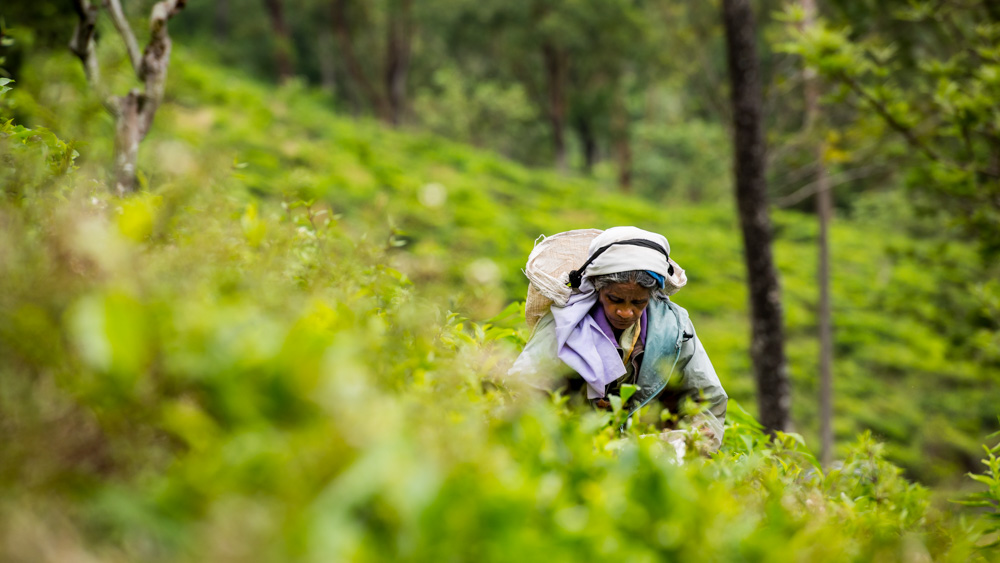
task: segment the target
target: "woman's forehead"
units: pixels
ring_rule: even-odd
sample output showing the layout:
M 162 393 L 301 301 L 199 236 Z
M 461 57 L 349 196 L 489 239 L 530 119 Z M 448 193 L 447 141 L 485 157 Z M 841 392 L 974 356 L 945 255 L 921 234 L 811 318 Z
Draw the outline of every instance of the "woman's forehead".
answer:
M 652 293 L 650 289 L 641 287 L 640 285 L 634 282 L 630 282 L 626 283 L 611 283 L 602 290 L 604 294 L 612 294 L 621 297 L 631 296 L 640 297 L 648 297 Z

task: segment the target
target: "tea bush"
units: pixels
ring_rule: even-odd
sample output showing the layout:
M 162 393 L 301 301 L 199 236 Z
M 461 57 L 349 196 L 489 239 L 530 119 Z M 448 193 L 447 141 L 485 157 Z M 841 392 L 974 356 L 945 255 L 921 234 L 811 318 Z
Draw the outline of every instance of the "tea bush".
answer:
M 823 473 L 797 433 L 767 437 L 739 402 L 748 395 L 740 257 L 727 207 L 658 209 L 643 200 L 607 195 L 600 185 L 529 170 L 433 137 L 385 132 L 374 124 L 340 119 L 296 84 L 274 92 L 203 66 L 179 50 L 167 104 L 141 154 L 148 190 L 126 201 L 113 198 L 99 180 L 103 122 L 50 103 L 45 92 L 15 92 L 19 111 L 41 123 L 47 106 L 57 135 L 90 141 L 79 159 L 56 136 L 14 145 L 4 136 L 4 156 L 30 176 L 4 176 L 0 231 L 0 555 L 12 562 L 79 559 L 165 561 L 202 560 L 571 560 L 617 557 L 633 560 L 990 560 L 986 524 L 956 520 L 931 505 L 928 490 L 905 479 L 870 435 L 842 447 L 843 467 Z M 691 279 L 689 306 L 733 397 L 723 449 L 708 459 L 692 453 L 680 461 L 637 422 L 621 437 L 607 414 L 570 408 L 563 397 L 538 396 L 504 374 L 525 334 L 516 300 L 524 288 L 518 271 L 536 233 L 632 222 L 667 232 Z M 969 377 L 969 395 L 977 394 L 980 373 L 970 365 L 953 372 L 941 347 L 923 347 L 921 315 L 894 301 L 902 327 L 862 315 L 859 327 L 887 327 L 876 337 L 851 332 L 838 343 L 857 352 L 841 361 L 856 370 L 846 387 L 861 396 L 875 386 L 901 405 L 906 402 L 862 373 L 879 360 L 908 367 L 909 346 L 934 354 L 925 370 Z M 808 341 L 807 245 L 812 233 L 805 218 L 782 215 L 779 253 L 789 280 L 791 349 Z M 855 290 L 846 274 L 839 299 L 864 305 L 891 292 Z M 884 338 L 900 355 L 865 358 L 874 338 Z M 869 249 L 865 231 L 838 230 L 843 244 Z M 887 266 L 891 282 L 908 280 L 910 263 Z M 808 381 L 808 360 L 799 357 L 796 378 Z M 848 262 L 867 274 L 863 254 Z

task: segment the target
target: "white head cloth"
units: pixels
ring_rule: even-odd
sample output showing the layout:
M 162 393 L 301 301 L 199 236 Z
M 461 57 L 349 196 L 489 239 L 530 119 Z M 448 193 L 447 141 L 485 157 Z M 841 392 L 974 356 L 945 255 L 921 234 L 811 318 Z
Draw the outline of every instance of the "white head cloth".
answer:
M 588 384 L 588 398 L 604 397 L 606 385 L 624 375 L 626 370 L 615 344 L 604 333 L 588 313 L 597 301 L 598 296 L 590 277 L 636 270 L 649 270 L 669 279 L 670 263 L 665 255 L 651 248 L 621 244 L 611 246 L 589 264 L 584 272 L 581 286 L 569 299 L 564 307 L 552 306 L 551 310 L 555 321 L 558 357 L 568 366 L 578 373 Z M 613 227 L 592 239 L 587 257 L 592 256 L 599 249 L 613 242 L 634 239 L 648 240 L 660 246 L 669 254 L 669 245 L 667 239 L 661 235 L 633 227 Z
M 656 273 L 665 278 L 669 277 L 670 267 L 667 256 L 670 251 L 669 243 L 664 236 L 631 226 L 609 228 L 590 242 L 588 257 L 604 246 L 617 242 L 634 239 L 648 240 L 663 248 L 665 254 L 651 248 L 633 245 L 619 244 L 611 246 L 593 261 L 582 274 L 586 277 L 636 270 L 648 270 Z

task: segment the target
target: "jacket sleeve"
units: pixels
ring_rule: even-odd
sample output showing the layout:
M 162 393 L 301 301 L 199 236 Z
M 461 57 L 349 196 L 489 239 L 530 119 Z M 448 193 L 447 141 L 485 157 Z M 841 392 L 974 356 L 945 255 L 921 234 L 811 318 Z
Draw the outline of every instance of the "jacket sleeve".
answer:
M 712 432 L 713 449 L 717 449 L 721 444 L 723 436 L 728 397 L 703 346 L 697 336 L 691 321 L 684 322 L 684 330 L 678 362 L 678 370 L 680 379 L 676 388 L 681 399 L 687 398 L 707 404 L 707 411 L 695 416 L 691 423 L 695 426 L 707 426 Z
M 575 372 L 558 358 L 554 318 L 551 313 L 547 313 L 539 321 L 522 351 L 508 371 L 508 378 L 518 379 L 531 387 L 547 390 L 553 390 L 558 387 L 564 378 Z

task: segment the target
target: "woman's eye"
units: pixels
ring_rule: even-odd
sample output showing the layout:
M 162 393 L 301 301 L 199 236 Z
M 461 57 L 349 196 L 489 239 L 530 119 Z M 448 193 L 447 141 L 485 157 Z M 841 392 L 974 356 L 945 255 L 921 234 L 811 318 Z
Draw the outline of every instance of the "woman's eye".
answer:
M 623 299 L 611 296 L 608 297 L 608 298 L 610 302 L 617 304 L 623 303 L 624 301 Z

